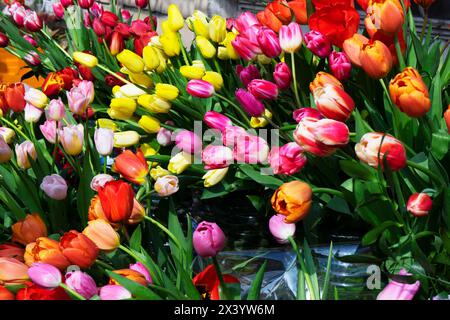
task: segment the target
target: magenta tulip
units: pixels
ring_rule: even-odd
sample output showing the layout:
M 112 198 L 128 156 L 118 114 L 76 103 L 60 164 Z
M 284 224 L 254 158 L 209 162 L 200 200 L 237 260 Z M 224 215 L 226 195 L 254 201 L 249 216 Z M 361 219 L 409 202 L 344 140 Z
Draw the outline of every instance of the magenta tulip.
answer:
M 261 27 L 258 32 L 257 37 L 258 42 L 263 54 L 270 58 L 274 58 L 279 56 L 282 52 L 277 34 L 271 29 L 267 27 Z
M 41 18 L 39 17 L 35 11 L 27 10 L 24 19 L 24 26 L 28 31 L 32 32 L 36 32 L 41 30 L 43 25 L 42 22 Z
M 142 274 L 146 279 L 149 284 L 153 283 L 153 281 L 151 276 L 148 270 L 141 262 L 138 262 L 134 264 L 130 264 L 129 268 Z
M 205 258 L 210 257 L 215 257 L 225 246 L 226 237 L 220 227 L 215 223 L 203 221 L 197 227 L 193 234 L 193 244 L 194 248 L 198 255 Z
M 243 65 L 238 65 L 236 68 L 236 73 L 239 77 L 244 86 L 247 87 L 250 82 L 255 79 L 261 79 L 261 76 L 258 68 L 254 65 L 251 64 L 246 67 L 241 66 Z
M 61 272 L 54 266 L 49 264 L 37 262 L 32 264 L 28 271 L 28 275 L 31 280 L 36 284 L 43 287 L 48 288 L 53 288 L 57 287 L 61 284 L 62 278 Z
M 275 70 L 273 73 L 273 78 L 279 89 L 283 90 L 287 90 L 291 85 L 292 81 L 292 73 L 290 69 L 286 63 L 282 62 L 281 62 L 276 65 Z
M 215 94 L 215 90 L 213 84 L 210 83 L 203 80 L 200 80 L 194 79 L 189 81 L 186 87 L 187 92 L 193 96 L 195 97 L 202 98 L 208 98 Z
M 209 145 L 202 151 L 202 160 L 205 166 L 205 170 L 218 169 L 228 167 L 232 163 L 233 159 L 233 151 L 229 148 L 224 146 L 214 145 Z
M 293 112 L 293 119 L 298 123 L 304 118 L 309 117 L 317 119 L 322 119 L 323 117 L 321 113 L 316 109 L 312 108 L 300 108 L 302 109 L 298 109 Z
M 33 66 L 37 66 L 41 64 L 40 55 L 33 51 L 30 51 L 25 55 L 23 59 L 29 64 Z
M 280 214 L 276 215 L 272 216 L 269 221 L 269 229 L 272 235 L 278 243 L 284 244 L 289 242 L 288 238 L 294 235 L 296 230 L 296 227 L 295 223 L 288 223 L 284 222 L 285 218 L 286 217 Z
M 407 203 L 407 211 L 411 213 L 412 215 L 416 217 L 420 217 L 427 216 L 429 211 L 432 209 L 433 202 L 431 198 L 428 194 L 424 193 L 415 193 L 410 196 L 410 197 Z
M 237 35 L 235 39 L 231 42 L 233 47 L 240 57 L 246 60 L 251 60 L 256 57 L 256 56 L 260 50 L 260 48 L 254 43 L 244 36 L 240 35 Z
M 269 81 L 260 79 L 255 79 L 250 82 L 248 86 L 248 90 L 252 95 L 258 99 L 265 100 L 274 100 L 277 98 L 278 94 L 278 89 L 277 85 Z
M 175 141 L 177 147 L 183 151 L 193 154 L 201 152 L 202 146 L 202 142 L 200 137 L 193 132 L 191 131 L 185 130 L 181 130 L 176 134 Z
M 328 57 L 328 60 L 330 68 L 333 74 L 338 80 L 342 81 L 348 79 L 350 76 L 352 67 L 351 62 L 347 55 L 343 52 L 337 52 L 333 51 Z
M 13 18 L 13 19 L 17 26 L 21 27 L 25 26 L 24 25 L 25 16 L 27 15 L 27 11 L 24 6 L 23 6 L 18 2 L 14 2 L 13 4 L 8 7 L 10 13 Z
M 45 193 L 49 198 L 56 200 L 62 200 L 66 198 L 67 196 L 67 191 L 68 187 L 66 182 L 61 176 L 56 174 L 51 174 L 53 175 L 45 176 L 43 180 L 40 186 L 40 187 Z
M 240 137 L 237 141 L 234 147 L 234 156 L 235 160 L 239 163 L 246 163 L 250 164 L 265 163 L 268 157 L 269 147 L 266 141 L 262 138 L 254 135 L 247 134 Z
M 307 159 L 303 152 L 303 148 L 296 143 L 292 142 L 279 147 L 273 147 L 270 152 L 268 157 L 268 161 L 270 165 L 273 170 L 274 174 L 280 174 L 291 175 L 296 173 L 302 169 L 307 163 Z
M 106 285 L 101 288 L 100 287 L 99 295 L 102 301 L 103 300 L 121 300 L 133 298 L 131 294 L 128 290 L 123 287 L 119 285 Z
M 402 283 L 396 281 L 392 281 L 377 295 L 377 300 L 412 300 L 418 291 L 420 287 L 420 281 L 418 280 L 412 284 Z M 398 275 L 405 276 L 412 274 L 407 273 L 405 269 L 401 269 Z
M 98 293 L 98 289 L 96 284 L 93 278 L 88 274 L 84 272 L 80 271 L 74 271 L 66 274 L 65 277 L 66 278 L 65 283 L 68 287 L 82 296 L 86 299 L 90 299 Z
M 330 54 L 332 49 L 331 44 L 331 42 L 321 33 L 317 31 L 313 30 L 312 30 L 304 35 L 304 39 L 306 44 L 306 47 L 314 54 L 320 57 L 321 58 L 325 58 Z
M 95 0 L 78 0 L 78 3 L 80 7 L 84 9 L 88 9 L 93 5 L 94 1 Z
M 38 44 L 34 38 L 29 35 L 24 35 L 23 38 L 29 43 L 33 46 L 36 47 L 38 46 Z
M 58 19 L 63 19 L 64 17 L 64 7 L 61 2 L 57 2 L 52 4 L 53 10 L 53 11 Z
M 210 128 L 219 130 L 222 132 L 224 131 L 226 127 L 232 126 L 232 121 L 226 116 L 214 111 L 209 111 L 205 113 L 204 117 L 204 121 Z
M 259 117 L 264 113 L 265 109 L 264 104 L 260 101 L 252 94 L 244 89 L 241 88 L 236 91 L 236 98 L 237 100 L 240 104 L 247 114 L 253 117 Z

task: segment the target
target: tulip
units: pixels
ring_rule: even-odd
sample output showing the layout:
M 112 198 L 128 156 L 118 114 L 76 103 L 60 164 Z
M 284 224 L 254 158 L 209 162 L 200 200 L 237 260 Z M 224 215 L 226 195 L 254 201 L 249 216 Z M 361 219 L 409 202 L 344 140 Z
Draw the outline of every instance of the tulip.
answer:
M 74 230 L 70 230 L 72 231 L 67 232 L 61 237 L 59 246 L 64 256 L 68 259 L 70 263 L 78 266 L 81 268 L 89 268 L 95 261 L 98 255 L 98 249 L 94 243 L 85 235 Z
M 227 167 L 233 162 L 233 152 L 230 148 L 223 146 L 213 145 L 209 145 L 202 151 L 202 160 L 205 165 L 205 170 L 218 169 Z
M 155 183 L 154 186 L 155 191 L 157 192 L 160 197 L 166 197 L 171 195 L 175 193 L 179 190 L 179 182 L 177 177 L 172 175 L 165 175 L 165 176 L 158 178 Z
M 114 132 L 110 129 L 101 128 L 97 128 L 95 131 L 94 138 L 96 148 L 98 153 L 103 156 L 106 156 L 111 154 L 113 149 L 114 141 Z
M 447 129 L 450 135 L 450 104 L 448 108 L 444 113 L 444 120 L 446 124 L 447 128 Z
M 401 142 L 392 136 L 384 133 L 370 132 L 372 133 L 367 133 L 361 138 L 360 142 L 355 145 L 355 150 L 358 157 L 361 161 L 375 168 L 379 166 L 383 169 L 384 167 L 384 158 L 386 158 L 386 162 L 390 169 L 394 171 L 400 170 L 406 166 L 406 154 L 405 149 Z
M 267 160 L 269 151 L 269 147 L 267 143 L 263 138 L 256 136 L 245 134 L 238 139 L 234 147 L 234 156 L 235 160 L 239 163 L 251 163 L 249 164 L 263 163 Z
M 330 119 L 321 119 L 319 120 L 314 118 L 306 117 L 300 121 L 294 133 L 294 140 L 306 151 L 320 157 L 328 156 L 335 152 L 338 148 L 346 145 L 349 140 L 349 131 L 347 126 L 342 122 Z
M 55 2 L 57 3 L 52 3 L 53 13 L 54 11 L 55 16 L 59 19 L 63 19 L 64 17 L 64 6 L 60 3 L 62 2 Z
M 146 45 L 143 49 L 143 54 L 142 52 L 143 59 L 145 66 L 148 70 L 154 70 L 158 68 L 160 64 L 160 61 L 158 53 L 158 49 L 152 46 Z
M 157 168 L 152 168 L 150 171 L 150 176 L 151 176 L 153 180 L 157 180 L 157 179 L 166 175 L 170 175 L 170 171 L 164 169 L 160 166 L 155 167 Z
M 314 92 L 315 89 L 319 87 L 323 87 L 327 84 L 335 85 L 344 89 L 343 85 L 341 83 L 337 78 L 332 75 L 322 71 L 321 71 L 316 74 L 316 76 L 312 82 L 311 82 L 309 87 L 311 92 Z
M 74 61 L 82 65 L 87 67 L 92 68 L 96 67 L 98 64 L 98 59 L 94 56 L 90 54 L 82 52 L 77 51 L 72 54 Z
M 40 187 L 45 193 L 49 198 L 56 200 L 62 200 L 66 198 L 67 196 L 67 191 L 68 187 L 66 182 L 60 175 L 56 174 L 52 174 L 45 177 L 44 178 L 40 186 Z
M 107 174 L 98 174 L 92 178 L 90 185 L 91 189 L 95 191 L 98 191 L 100 187 L 104 187 L 105 184 L 110 181 L 113 181 L 114 179 L 111 175 Z
M 6 257 L 0 257 L 0 283 L 3 285 L 9 285 L 20 284 L 25 282 L 29 279 L 28 272 L 28 266 L 18 260 L 12 258 Z
M 361 64 L 360 56 L 363 46 L 369 42 L 369 39 L 362 35 L 357 33 L 355 33 L 352 37 L 345 40 L 343 44 L 343 49 L 345 53 L 352 63 L 357 66 L 359 67 L 363 66 Z
M 305 218 L 309 211 L 312 205 L 312 188 L 306 183 L 301 181 L 296 180 L 286 183 L 285 183 L 276 190 L 271 199 L 273 209 L 279 214 L 285 216 L 284 222 L 289 223 L 295 223 Z
M 302 109 L 298 109 L 293 112 L 293 118 L 298 124 L 303 118 L 310 117 L 317 119 L 322 119 L 323 117 L 320 112 L 316 109 L 312 108 L 300 108 Z
M 331 42 L 321 33 L 319 31 L 311 30 L 311 31 L 307 33 L 304 35 L 304 39 L 306 44 L 306 46 L 312 53 L 321 58 L 325 58 L 330 54 L 332 49 L 331 46 Z
M 300 47 L 302 43 L 302 33 L 299 25 L 292 21 L 289 25 L 285 26 L 285 25 L 281 27 L 279 33 L 280 45 L 283 50 L 287 53 L 293 53 L 297 51 Z
M 431 197 L 425 193 L 413 193 L 408 200 L 407 205 L 407 211 L 411 213 L 412 215 L 416 217 L 420 217 L 427 216 L 429 211 L 433 208 L 432 207 L 433 203 Z
M 0 244 L 0 257 L 4 257 L 13 258 L 19 261 L 23 262 L 24 260 L 24 256 L 25 250 L 20 246 L 13 243 L 3 243 L 5 244 Z
M 117 15 L 109 11 L 104 11 L 101 16 L 100 19 L 102 23 L 108 27 L 114 28 L 117 25 L 119 18 Z
M 116 123 L 113 120 L 105 118 L 99 118 L 96 123 L 98 127 L 102 128 L 106 128 L 111 130 L 114 132 L 116 132 L 118 128 Z
M 82 296 L 86 299 L 90 299 L 98 293 L 98 289 L 94 279 L 88 274 L 81 271 L 74 271 L 66 274 L 65 277 L 65 284 L 72 290 L 76 292 Z
M 59 243 L 52 239 L 45 237 L 38 237 L 34 243 L 29 243 L 26 247 L 25 259 L 25 263 L 30 266 L 36 262 L 40 262 L 51 265 L 61 270 L 65 269 L 71 264 L 67 259 L 62 253 L 59 247 Z
M 327 84 L 322 87 L 317 87 L 313 92 L 314 100 L 316 105 L 318 109 L 322 114 L 328 118 L 333 119 L 339 121 L 346 121 L 350 116 L 355 106 L 354 102 L 352 99 L 341 87 L 329 84 Z
M 269 229 L 272 235 L 278 243 L 283 244 L 284 244 L 289 242 L 288 238 L 293 236 L 295 233 L 296 229 L 296 225 L 293 223 L 288 223 L 284 222 L 285 218 L 284 216 L 280 214 L 275 214 L 277 215 L 272 216 L 269 221 Z
M 177 36 L 176 33 L 172 32 L 167 32 L 169 33 L 163 33 L 159 38 L 161 44 L 164 52 L 168 57 L 174 57 L 179 55 L 181 50 L 180 44 Z
M 200 138 L 194 132 L 186 130 L 182 130 L 177 133 L 175 138 L 175 142 L 178 148 L 185 152 L 190 153 L 192 154 L 201 152 L 202 146 L 202 142 Z
M 211 257 L 215 257 L 225 246 L 226 237 L 220 227 L 215 223 L 208 222 L 202 221 L 197 227 L 193 234 L 193 244 L 194 248 L 198 255 L 204 258 Z
M 253 94 L 249 92 L 244 89 L 241 88 L 236 91 L 236 98 L 242 107 L 246 112 L 249 115 L 253 117 L 257 117 L 261 116 L 264 112 L 265 108 L 264 109 L 264 104 L 256 98 Z
M 178 97 L 179 93 L 179 92 L 178 88 L 170 84 L 158 83 L 155 87 L 155 91 L 156 95 L 163 99 L 170 101 L 174 100 Z
M 262 117 L 251 117 L 250 122 L 250 126 L 253 128 L 262 128 L 268 125 L 270 120 L 273 116 L 271 112 L 267 109 L 265 109 L 264 114 L 263 113 Z
M 280 90 L 287 90 L 291 85 L 292 79 L 292 75 L 291 71 L 286 63 L 282 62 L 281 62 L 276 65 L 275 70 L 273 73 L 273 77 L 275 82 Z
M 229 168 L 227 167 L 225 168 L 209 170 L 206 173 L 202 178 L 204 181 L 204 187 L 207 188 L 211 187 L 217 184 L 221 181 L 223 180 L 227 173 Z
M 116 249 L 120 245 L 120 241 L 119 236 L 114 230 L 108 222 L 102 219 L 97 219 L 88 222 L 88 226 L 83 230 L 83 234 L 93 241 L 96 246 L 101 250 L 106 251 L 112 251 Z
M 246 67 L 245 68 L 240 65 L 239 64 L 236 68 L 236 72 L 244 86 L 247 87 L 250 82 L 255 79 L 261 79 L 261 77 L 260 73 L 258 69 L 255 65 L 251 64 Z
M 35 11 L 27 10 L 26 14 L 24 18 L 24 26 L 28 31 L 32 32 L 36 32 L 41 30 L 43 25 L 42 26 L 42 21 Z
M 0 127 L 0 137 L 2 137 L 7 144 L 10 144 L 14 138 L 15 136 L 15 131 L 9 128 L 5 127 Z
M 5 141 L 1 135 L 0 138 L 0 164 L 8 162 L 11 159 L 12 155 L 12 151 L 8 144 Z
M 34 123 L 38 122 L 43 113 L 42 109 L 34 107 L 32 104 L 27 103 L 24 110 L 24 117 L 25 121 L 30 123 Z
M 38 47 L 38 45 L 36 41 L 35 39 L 34 41 L 34 38 L 28 35 L 24 35 L 23 38 L 29 43 L 33 46 L 36 47 Z
M 53 120 L 46 120 L 43 125 L 40 125 L 40 130 L 45 139 L 49 142 L 53 144 L 56 142 L 57 127 L 59 128 L 62 126 Z
M 188 93 L 195 97 L 202 98 L 208 98 L 215 94 L 214 86 L 208 82 L 207 82 L 203 80 L 199 80 L 193 79 L 195 80 L 190 80 L 187 84 L 186 89 Z
M 13 5 L 11 5 L 9 9 L 14 21 L 18 27 L 23 27 L 24 25 L 24 21 L 25 17 L 27 14 L 27 9 L 23 6 L 18 3 L 18 6 L 13 9 L 12 10 Z
M 147 0 L 135 0 L 135 3 L 137 7 L 141 9 L 145 8 L 148 4 L 149 1 Z
M 144 218 L 146 214 L 145 209 L 141 203 L 135 198 L 134 201 L 133 205 L 133 209 L 129 219 L 126 222 L 127 225 L 134 225 L 140 223 Z
M 145 278 L 148 283 L 153 283 L 152 277 L 151 276 L 148 270 L 141 262 L 138 262 L 134 264 L 130 264 L 129 268 L 142 274 Z
M 184 19 L 179 9 L 175 4 L 171 4 L 168 8 L 168 24 L 170 29 L 174 32 L 176 32 L 183 28 L 184 24 Z
M 60 121 L 64 118 L 65 114 L 65 108 L 63 103 L 60 98 L 56 99 L 52 99 L 47 106 L 47 117 L 52 120 L 56 121 Z
M 220 73 L 212 71 L 206 71 L 203 77 L 202 76 L 202 80 L 207 82 L 213 85 L 215 90 L 218 91 L 223 87 L 223 83 L 224 83 L 222 75 Z
M 168 169 L 171 172 L 175 174 L 180 174 L 187 169 L 191 165 L 193 160 L 191 154 L 183 151 L 178 153 L 169 160 Z
M 225 39 L 227 33 L 226 24 L 226 19 L 220 16 L 216 15 L 214 15 L 209 23 L 209 37 L 213 42 L 220 43 Z
M 425 9 L 428 9 L 432 4 L 435 0 L 414 0 L 414 4 L 415 3 Z
M 24 98 L 25 92 L 25 88 L 23 84 L 24 83 L 14 83 L 7 86 L 3 94 L 3 96 L 5 100 L 7 105 L 12 111 L 16 112 L 20 112 L 24 110 L 26 103 L 26 102 Z
M 78 0 L 78 4 L 81 8 L 85 9 L 89 9 L 94 4 L 94 0 Z
M 70 296 L 67 294 L 63 288 L 59 287 L 52 289 L 47 289 L 32 283 L 28 282 L 25 287 L 18 290 L 16 296 L 16 300 L 71 300 Z
M 60 138 L 63 147 L 66 153 L 70 155 L 75 156 L 81 153 L 83 148 L 84 134 L 84 128 L 82 124 L 76 125 L 71 125 L 58 130 L 58 134 Z
M 117 148 L 126 148 L 135 145 L 139 142 L 140 138 L 140 135 L 135 131 L 124 131 L 122 132 L 116 132 L 114 135 L 114 147 Z
M 33 214 L 29 214 L 23 219 L 15 223 L 11 226 L 12 232 L 12 241 L 20 243 L 26 245 L 35 241 L 38 237 L 47 237 L 47 229 L 45 224 L 39 214 L 35 213 Z
M 115 223 L 126 221 L 130 217 L 133 207 L 134 192 L 131 186 L 127 183 L 120 180 L 108 181 L 104 186 L 99 188 L 98 195 L 99 195 L 103 211 L 108 221 Z
M 307 159 L 303 152 L 302 148 L 294 142 L 292 142 L 280 147 L 273 147 L 270 152 L 268 157 L 268 161 L 270 165 L 273 170 L 274 174 L 282 174 L 291 175 L 296 173 L 302 169 L 307 163 Z
M 158 144 L 160 144 L 162 146 L 167 146 L 171 144 L 172 140 L 172 132 L 169 130 L 165 128 L 161 127 L 157 134 L 157 137 L 156 137 Z
M 138 99 L 138 104 L 142 106 L 151 112 L 156 113 L 168 113 L 171 107 L 171 103 L 167 101 L 155 94 L 153 95 L 144 94 L 146 95 L 141 95 Z
M 206 299 L 215 300 L 220 300 L 220 296 L 219 291 L 221 284 L 215 268 L 214 264 L 210 264 L 201 272 L 196 275 L 192 280 L 195 287 L 201 292 L 202 292 Z M 233 285 L 239 285 L 239 279 L 229 274 L 223 274 L 223 281 L 228 284 Z
M 126 179 L 132 182 L 137 184 L 141 184 L 145 183 L 148 172 L 148 165 L 145 159 L 143 152 L 139 148 L 135 154 L 131 151 L 127 150 L 122 153 L 115 159 L 114 166 L 114 170 L 122 175 Z
M 337 52 L 333 51 L 328 57 L 330 68 L 333 74 L 338 80 L 342 81 L 347 79 L 350 77 L 351 69 L 351 62 L 350 60 L 344 52 Z
M 43 108 L 47 105 L 48 99 L 46 95 L 41 91 L 37 89 L 31 88 L 30 88 L 26 90 L 24 97 L 25 101 L 30 104 L 37 108 L 43 109 L 41 108 Z
M 204 66 L 200 67 L 194 66 L 182 66 L 180 69 L 180 73 L 185 77 L 189 79 L 200 79 L 204 76 L 205 72 L 205 70 Z
M 100 287 L 99 295 L 101 300 L 123 300 L 132 298 L 131 294 L 128 290 L 123 287 L 119 285 L 106 285 L 101 288 Z
M 34 144 L 30 141 L 27 140 L 20 144 L 16 144 L 15 146 L 15 150 L 17 163 L 20 168 L 25 170 L 31 168 L 30 158 L 34 161 L 37 159 L 37 153 Z
M 148 133 L 153 134 L 153 133 L 157 133 L 160 129 L 160 123 L 158 119 L 154 117 L 145 115 L 143 116 L 142 116 L 138 122 L 139 127 L 141 128 Z
M 410 284 L 398 282 L 393 279 L 378 295 L 376 300 L 412 300 L 418 291 L 420 287 L 420 281 L 418 280 L 414 283 Z M 403 276 L 412 275 L 407 273 L 405 269 L 401 269 L 399 275 Z
M 98 37 L 102 37 L 105 36 L 106 32 L 106 27 L 101 21 L 99 18 L 94 18 L 93 22 L 92 23 L 92 28 L 94 32 Z
M 402 72 L 398 74 L 390 81 L 389 90 L 392 102 L 403 112 L 412 117 L 422 117 L 430 110 L 431 106 L 428 89 L 417 70 L 411 67 L 407 67 Z
M 239 35 L 237 35 L 231 42 L 232 47 L 239 56 L 244 59 L 249 61 L 254 59 L 259 52 L 260 52 L 260 48 L 257 44 L 253 43 L 247 38 L 243 36 Z
M 135 53 L 127 49 L 126 49 L 122 51 L 121 51 L 116 57 L 118 61 L 124 65 L 127 69 L 134 73 L 142 73 L 144 70 L 145 65 L 143 59 Z
M 117 112 L 117 114 L 123 115 L 125 117 L 131 117 L 134 113 L 136 111 L 137 105 L 135 100 L 130 98 L 124 97 L 120 97 L 122 98 L 115 98 L 111 99 L 110 103 L 110 107 L 112 111 Z
M 67 94 L 69 108 L 72 113 L 79 115 L 84 115 L 90 103 L 92 103 L 94 98 L 94 87 L 91 81 L 82 80 L 77 86 L 72 88 Z
M 3 286 L 0 285 L 0 301 L 13 300 L 15 300 L 15 295 Z
M 247 132 L 242 127 L 232 126 L 227 126 L 222 132 L 222 141 L 224 145 L 232 148 L 247 135 Z
M 247 87 L 249 92 L 256 98 L 259 99 L 274 100 L 277 98 L 278 94 L 278 89 L 277 85 L 269 81 L 260 79 L 256 79 L 251 81 Z
M 123 35 L 119 32 L 115 31 L 111 33 L 112 34 L 108 37 L 109 39 L 109 48 L 111 55 L 115 56 L 123 50 L 125 46 L 125 43 Z
M 278 57 L 281 53 L 282 51 L 279 40 L 277 35 L 274 31 L 269 28 L 265 27 L 263 27 L 259 29 L 257 38 L 259 46 L 264 54 L 269 57 L 272 58 Z
M 3 48 L 8 46 L 9 44 L 9 39 L 4 33 L 0 32 L 0 47 Z
M 370 1 L 367 10 L 367 17 L 377 29 L 387 34 L 394 35 L 399 31 L 403 24 L 405 19 L 402 6 L 399 0 L 379 0 L 375 1 Z
M 73 0 L 60 0 L 60 2 L 63 6 L 64 8 L 68 8 L 69 6 L 73 5 Z
M 225 128 L 232 125 L 232 121 L 226 116 L 214 111 L 207 111 L 205 114 L 203 119 L 206 124 L 211 128 L 220 130 L 222 133 L 225 129 Z
M 62 280 L 61 272 L 54 266 L 50 264 L 42 263 L 33 263 L 28 270 L 28 274 L 31 280 L 36 284 L 41 286 L 45 288 L 53 288 L 57 287 L 61 284 Z
M 206 38 L 202 36 L 197 36 L 196 39 L 196 44 L 202 56 L 207 59 L 210 59 L 216 56 L 216 49 L 212 43 Z
M 372 78 L 376 79 L 380 79 L 386 76 L 390 71 L 393 65 L 392 55 L 391 54 L 388 47 L 380 41 L 376 40 L 366 44 L 362 46 L 362 49 L 359 57 L 361 66 L 366 73 Z
M 137 283 L 143 286 L 147 286 L 147 281 L 144 275 L 141 273 L 137 271 L 130 269 L 122 269 L 118 270 L 114 270 L 113 272 L 119 275 Z M 118 282 L 112 278 L 110 278 L 109 284 L 118 284 Z

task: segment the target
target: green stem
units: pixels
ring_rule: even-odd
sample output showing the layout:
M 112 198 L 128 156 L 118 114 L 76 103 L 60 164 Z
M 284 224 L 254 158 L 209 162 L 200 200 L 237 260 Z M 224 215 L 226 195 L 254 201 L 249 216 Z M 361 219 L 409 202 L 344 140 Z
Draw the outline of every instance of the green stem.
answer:
M 308 272 L 304 261 L 302 255 L 296 242 L 291 235 L 290 237 L 289 235 L 288 239 L 297 255 L 297 261 L 300 265 L 300 266 L 304 273 L 306 282 L 310 293 L 311 300 L 316 300 L 316 297 L 314 292 L 311 278 Z
M 428 9 L 429 8 L 425 9 L 424 18 L 424 20 L 420 36 L 420 43 L 422 43 L 425 33 L 426 28 L 427 30 L 428 20 Z
M 393 127 L 395 137 L 399 138 L 398 135 L 398 128 L 397 123 L 398 125 L 397 117 L 397 113 L 396 115 L 397 110 L 392 101 L 388 90 L 384 81 L 384 79 L 379 79 L 379 81 L 381 85 L 390 104 L 391 108 L 392 115 Z
M 221 73 L 221 69 L 219 64 L 216 58 L 214 58 L 214 64 L 217 72 L 220 73 Z
M 0 120 L 2 121 L 11 127 L 16 131 L 24 138 L 27 140 L 31 141 L 31 139 L 21 130 L 18 127 L 8 120 L 2 117 Z
M 345 199 L 344 193 L 340 191 L 334 189 L 328 188 L 312 188 L 313 193 L 324 193 L 334 195 L 339 197 L 343 199 Z
M 212 256 L 213 263 L 215 267 L 217 275 L 219 279 L 220 285 L 221 286 L 223 295 L 221 297 L 225 298 L 220 300 L 229 300 L 228 289 L 224 280 L 219 263 L 218 262 L 216 256 L 214 256 L 213 258 Z
M 104 262 L 100 260 L 96 259 L 95 262 L 97 264 L 100 266 L 109 270 L 113 270 L 113 267 Z
M 186 51 L 184 47 L 184 45 L 181 38 L 181 34 L 178 32 L 177 31 L 177 36 L 181 49 L 181 50 L 185 64 L 185 65 L 189 66 L 190 64 Z
M 103 171 L 105 175 L 107 172 L 107 156 L 104 156 L 103 159 L 103 163 L 104 161 L 103 166 Z
M 229 99 L 217 93 L 215 93 L 216 96 L 221 99 L 225 101 L 235 108 L 236 111 L 241 115 L 244 120 L 245 118 L 245 120 L 247 124 L 247 129 L 250 125 L 250 122 L 247 115 L 245 113 L 240 106 L 239 106 L 233 102 Z
M 400 70 L 403 71 L 406 66 L 405 62 L 401 49 L 398 37 L 398 35 L 395 35 L 395 45 L 396 53 L 398 58 Z
M 431 179 L 429 180 L 434 180 L 435 182 L 439 181 L 439 184 L 440 182 L 442 188 L 445 188 L 446 186 L 445 180 L 444 182 L 441 177 L 440 177 L 434 173 L 429 169 L 417 163 L 407 160 L 407 165 L 412 168 L 416 169 L 424 173 L 430 177 Z
M 41 33 L 56 45 L 66 56 L 71 61 L 73 60 L 72 56 L 63 48 L 56 42 L 58 41 L 54 41 L 50 35 L 43 29 L 41 29 Z
M 155 225 L 168 235 L 179 249 L 183 248 L 182 247 L 178 240 L 166 227 L 156 220 L 146 215 L 145 217 L 143 218 L 149 221 Z
M 283 126 L 278 129 L 281 131 L 288 131 L 295 130 L 297 127 L 297 125 L 285 125 L 287 126 Z
M 297 104 L 297 105 L 300 109 L 302 106 L 300 102 L 300 100 L 298 90 L 297 79 L 296 74 L 295 57 L 295 53 L 293 52 L 292 51 L 291 56 L 292 71 L 293 79 L 294 91 Z
M 78 300 L 86 300 L 85 298 L 75 291 L 70 288 L 65 284 L 61 282 L 59 286 L 64 289 L 64 290 L 68 292 Z

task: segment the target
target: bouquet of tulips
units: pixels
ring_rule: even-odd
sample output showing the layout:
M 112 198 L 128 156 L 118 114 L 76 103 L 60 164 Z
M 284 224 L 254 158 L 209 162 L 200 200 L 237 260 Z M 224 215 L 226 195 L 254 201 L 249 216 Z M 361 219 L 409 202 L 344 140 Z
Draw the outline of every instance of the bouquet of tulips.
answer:
M 361 225 L 362 245 L 371 247 L 371 255 L 349 256 L 344 260 L 377 264 L 391 280 L 378 299 L 427 299 L 450 290 L 448 281 L 450 209 L 449 163 L 450 131 L 449 87 L 450 65 L 445 46 L 424 27 L 418 35 L 411 11 L 412 4 L 406 0 L 356 1 L 365 12 L 365 31 L 358 33 L 359 15 L 352 0 L 276 0 L 256 15 L 246 12 L 235 18 L 209 17 L 197 10 L 186 20 L 175 5 L 169 6 L 167 20 L 162 21 L 159 36 L 152 15 L 140 20 L 141 10 L 147 7 L 147 1 L 135 1 L 140 10 L 136 21 L 113 3 L 109 11 L 93 1 L 62 1 L 54 6 L 55 15 L 67 23 L 61 37 L 51 31 L 36 14 L 17 2 L 9 4 L 0 18 L 1 46 L 27 61 L 34 74 L 46 78 L 40 90 L 20 83 L 1 84 L 0 98 L 2 112 L 0 134 L 0 211 L 3 218 L 0 257 L 0 284 L 8 286 L 4 294 L 28 299 L 34 294 L 44 298 L 113 299 L 162 299 L 240 298 L 238 278 L 222 272 L 217 255 L 225 246 L 225 235 L 217 224 L 203 221 L 193 230 L 193 217 L 177 215 L 181 197 L 192 189 L 199 191 L 203 200 L 244 192 L 257 211 L 269 217 L 267 227 L 279 244 L 290 243 L 298 255 L 298 297 L 305 297 L 305 286 L 311 299 L 327 298 L 329 276 L 320 290 L 306 239 L 301 249 L 295 240 L 296 226 L 301 224 L 305 238 L 312 242 L 315 225 L 331 216 L 346 217 Z M 193 252 L 212 263 L 193 278 Z M 265 266 L 257 274 L 247 298 L 258 298 Z M 191 47 L 184 47 L 179 30 L 187 27 L 195 34 Z M 413 1 L 427 9 L 433 1 Z

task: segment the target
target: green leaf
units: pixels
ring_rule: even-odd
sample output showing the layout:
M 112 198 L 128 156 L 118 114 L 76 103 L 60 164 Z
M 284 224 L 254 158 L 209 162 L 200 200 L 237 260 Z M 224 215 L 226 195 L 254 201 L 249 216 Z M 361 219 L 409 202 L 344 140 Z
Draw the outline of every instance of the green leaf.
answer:
M 362 240 L 362 245 L 367 246 L 372 244 L 376 242 L 381 233 L 385 231 L 387 229 L 392 227 L 396 227 L 399 228 L 403 226 L 399 223 L 392 221 L 385 221 L 364 235 L 363 239 Z
M 446 132 L 437 132 L 432 134 L 432 142 L 431 149 L 435 157 L 439 160 L 443 159 L 447 154 L 449 150 L 450 146 L 450 135 Z
M 343 262 L 352 263 L 360 263 L 375 264 L 379 264 L 383 262 L 383 260 L 377 257 L 370 255 L 362 254 L 358 254 L 360 255 L 354 255 L 340 256 L 342 257 L 337 256 L 336 259 Z
M 118 274 L 108 270 L 106 270 L 109 276 L 116 281 L 130 292 L 136 299 L 141 300 L 162 300 L 162 298 L 150 289 L 134 281 L 128 279 Z
M 329 288 L 330 280 L 331 269 L 331 265 L 333 250 L 333 243 L 331 242 L 330 244 L 327 262 L 326 272 L 324 282 L 322 291 L 322 295 L 321 300 L 326 300 L 327 298 Z
M 254 169 L 253 168 L 253 167 L 247 164 L 245 164 L 240 166 L 240 170 L 242 171 L 249 177 L 253 180 L 267 187 L 272 189 L 276 189 L 282 185 L 283 181 L 274 177 L 267 175 L 263 175 L 259 172 Z
M 316 267 L 313 260 L 312 253 L 312 252 L 306 240 L 306 238 L 304 241 L 303 254 L 305 261 L 306 268 L 307 272 L 310 276 L 313 288 L 309 288 L 309 289 L 314 291 L 315 296 L 318 300 L 320 297 L 320 293 L 317 274 Z
M 340 159 L 339 164 L 342 170 L 351 177 L 355 178 L 359 178 L 363 180 L 369 181 L 370 180 L 375 180 L 375 176 L 373 170 L 373 169 L 368 166 L 354 160 L 341 160 Z
M 267 260 L 265 260 L 255 276 L 255 277 L 252 282 L 252 284 L 249 290 L 248 297 L 247 295 L 247 300 L 259 300 L 260 298 L 260 294 L 262 283 L 267 265 Z
M 131 249 L 135 251 L 139 251 L 141 246 L 142 238 L 141 226 L 139 224 L 138 226 L 133 233 L 130 239 L 129 244 Z

